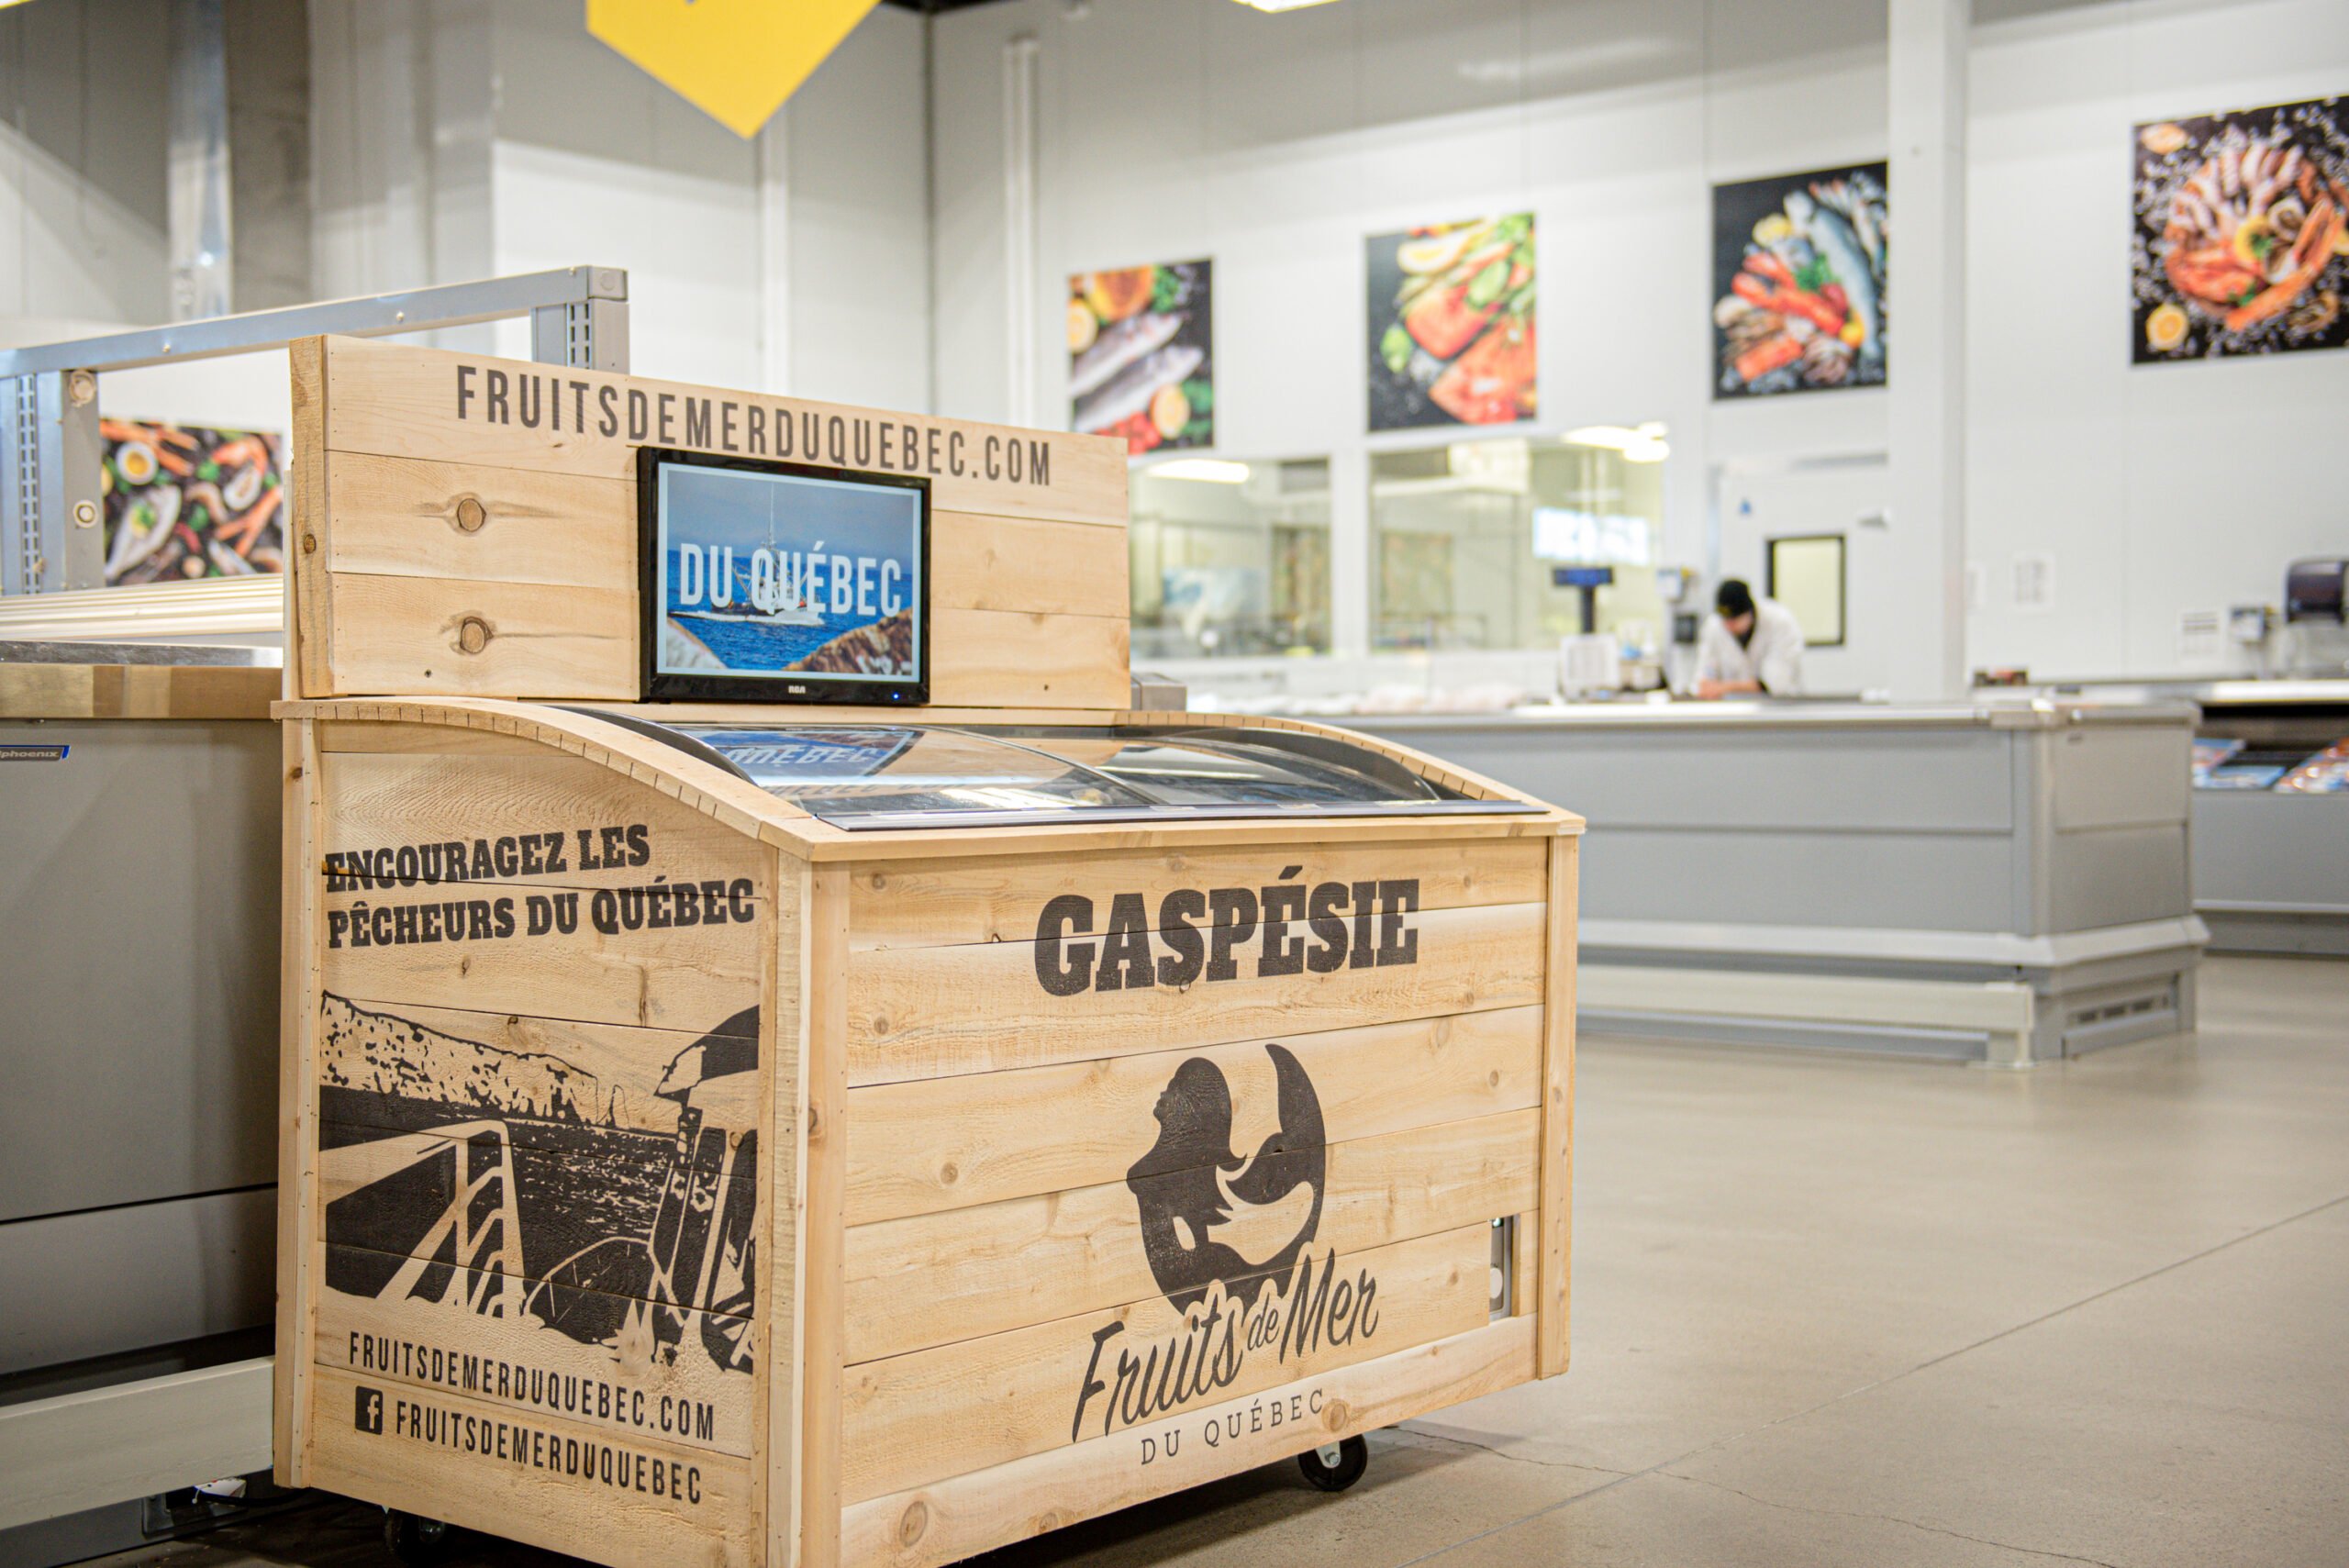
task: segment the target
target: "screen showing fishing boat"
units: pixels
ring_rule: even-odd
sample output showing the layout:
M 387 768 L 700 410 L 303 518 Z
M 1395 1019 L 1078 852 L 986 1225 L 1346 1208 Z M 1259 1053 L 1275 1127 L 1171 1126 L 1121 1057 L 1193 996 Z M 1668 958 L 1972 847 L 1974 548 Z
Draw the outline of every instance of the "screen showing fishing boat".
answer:
M 640 454 L 640 506 L 644 529 L 646 695 L 651 698 L 907 704 L 926 702 L 930 498 L 928 480 L 645 448 Z

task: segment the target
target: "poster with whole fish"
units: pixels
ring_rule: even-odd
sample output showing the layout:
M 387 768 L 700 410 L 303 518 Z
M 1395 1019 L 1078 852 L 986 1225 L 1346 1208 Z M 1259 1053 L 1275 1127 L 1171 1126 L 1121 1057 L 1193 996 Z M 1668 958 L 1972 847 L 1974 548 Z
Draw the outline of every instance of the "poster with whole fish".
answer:
M 1494 218 L 1423 226 L 1366 240 L 1369 431 L 1430 427 L 1511 424 L 1538 415 L 1535 219 L 1530 212 Z
M 284 439 L 274 433 L 180 427 L 167 422 L 104 418 L 100 420 L 106 586 L 283 572 Z
M 2139 364 L 2338 348 L 2349 343 L 2343 295 L 2349 291 L 2349 128 L 2343 100 L 2337 97 L 2141 124 L 2133 130 L 2132 361 Z
M 1887 164 L 1875 163 L 1716 185 L 1713 194 L 1713 307 L 1717 400 L 1886 384 L 1887 373 Z
M 1214 439 L 1212 337 L 1212 261 L 1202 260 L 1073 274 L 1067 310 L 1071 428 L 1077 432 L 1125 439 L 1130 455 L 1211 445 Z

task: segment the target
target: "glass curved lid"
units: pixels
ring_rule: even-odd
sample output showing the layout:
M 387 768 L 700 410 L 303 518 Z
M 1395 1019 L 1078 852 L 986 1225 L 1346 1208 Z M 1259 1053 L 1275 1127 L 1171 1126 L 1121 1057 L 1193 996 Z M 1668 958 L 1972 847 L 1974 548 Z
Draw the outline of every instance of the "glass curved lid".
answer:
M 1186 820 L 1237 817 L 1520 813 L 1540 808 L 1517 800 L 1475 800 L 1421 778 L 1385 755 L 1335 738 L 1284 730 L 1180 726 L 1059 727 L 1007 726 L 653 724 L 636 715 L 599 714 L 676 743 L 836 827 L 857 829 L 1035 825 L 1053 821 Z

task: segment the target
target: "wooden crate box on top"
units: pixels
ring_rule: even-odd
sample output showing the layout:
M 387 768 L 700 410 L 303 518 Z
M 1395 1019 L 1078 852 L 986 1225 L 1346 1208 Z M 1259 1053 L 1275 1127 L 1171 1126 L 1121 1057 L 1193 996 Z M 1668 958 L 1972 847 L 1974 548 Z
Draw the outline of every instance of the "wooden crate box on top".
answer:
M 337 341 L 297 349 L 295 653 L 286 719 L 286 1032 L 277 1442 L 280 1477 L 614 1564 L 930 1566 L 1564 1369 L 1566 1353 L 1575 817 L 1534 802 L 1500 814 L 848 831 L 617 720 L 697 714 L 763 723 L 1188 724 L 1336 735 L 1282 721 L 1124 713 L 1123 462 L 1112 444 Z M 908 463 L 941 455 L 932 591 L 975 628 L 959 675 L 943 607 L 933 658 L 954 700 L 918 713 L 634 705 L 634 528 L 625 413 L 637 396 L 710 401 L 712 439 L 818 417 L 871 423 Z M 456 393 L 499 372 L 518 420 L 519 376 L 551 375 L 534 426 L 476 423 Z M 1470 798 L 1515 798 L 1399 748 L 1348 738 Z M 1495 1220 L 1513 1221 L 1513 1299 L 1497 1316 L 1490 1282 Z M 1041 484 L 985 470 L 1016 441 L 1049 449 Z M 1066 670 L 1028 661 L 1075 621 L 1093 623 Z M 1263 1204 L 1231 1191 L 1243 1167 L 1274 1171 Z M 620 433 L 578 428 L 611 391 Z

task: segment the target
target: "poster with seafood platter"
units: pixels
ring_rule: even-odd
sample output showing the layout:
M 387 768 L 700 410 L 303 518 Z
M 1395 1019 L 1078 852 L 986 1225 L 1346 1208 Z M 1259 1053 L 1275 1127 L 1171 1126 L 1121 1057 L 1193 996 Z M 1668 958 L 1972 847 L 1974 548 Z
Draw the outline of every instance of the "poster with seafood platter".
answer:
M 1888 222 L 1887 163 L 1876 163 L 1717 185 L 1713 204 L 1713 315 L 1717 400 L 1879 385 L 1887 382 L 1886 292 Z
M 2137 364 L 2343 347 L 2349 337 L 2343 296 L 2349 289 L 2349 108 L 2338 97 L 2143 124 L 2134 128 L 2134 229 L 2132 240 L 2132 361 Z
M 1212 262 L 1203 260 L 1074 274 L 1070 280 L 1067 324 L 1072 430 L 1125 439 L 1130 455 L 1213 444 L 1214 435 L 1212 344 Z
M 182 427 L 161 422 L 101 419 L 104 451 L 101 474 L 106 537 L 105 582 L 108 586 L 283 571 L 284 442 L 279 434 Z
M 1520 213 L 1490 219 L 1430 225 L 1371 238 L 1366 242 L 1369 366 L 1368 428 L 1371 432 L 1432 426 L 1508 424 L 1535 417 L 1539 410 L 1534 215 Z

